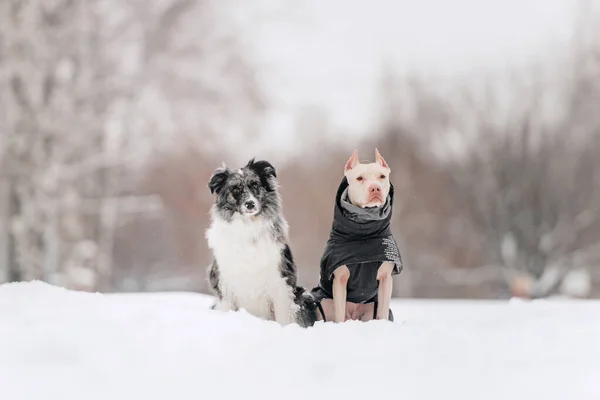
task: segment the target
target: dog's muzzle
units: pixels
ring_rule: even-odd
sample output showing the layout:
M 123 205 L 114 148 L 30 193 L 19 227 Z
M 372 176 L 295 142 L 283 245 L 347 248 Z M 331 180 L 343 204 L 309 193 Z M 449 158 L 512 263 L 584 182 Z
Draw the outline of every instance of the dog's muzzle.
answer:
M 245 215 L 255 215 L 259 213 L 260 211 L 260 206 L 256 199 L 252 198 L 248 198 L 244 203 L 242 207 L 242 210 Z

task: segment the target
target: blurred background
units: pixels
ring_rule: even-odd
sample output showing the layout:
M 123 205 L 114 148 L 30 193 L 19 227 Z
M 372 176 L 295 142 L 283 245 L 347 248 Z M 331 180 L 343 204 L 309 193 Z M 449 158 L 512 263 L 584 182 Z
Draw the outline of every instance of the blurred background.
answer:
M 406 267 L 395 281 L 394 296 L 427 298 L 600 297 L 600 5 L 595 1 L 555 0 L 355 1 L 197 0 L 1 0 L 0 5 L 0 282 L 37 279 L 72 289 L 103 292 L 180 291 L 207 292 L 206 269 L 212 259 L 204 238 L 212 198 L 206 185 L 211 174 L 223 161 L 239 167 L 253 157 L 270 160 L 277 169 L 301 285 L 313 287 L 318 279 L 318 263 L 330 230 L 335 193 L 346 161 L 356 147 L 362 160 L 372 160 L 377 146 L 391 167 L 396 193 L 393 227 Z

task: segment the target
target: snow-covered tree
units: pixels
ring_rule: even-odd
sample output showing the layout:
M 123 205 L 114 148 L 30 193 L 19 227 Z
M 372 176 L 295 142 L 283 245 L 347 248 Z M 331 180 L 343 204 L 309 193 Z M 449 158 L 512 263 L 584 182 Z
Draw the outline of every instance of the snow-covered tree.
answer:
M 81 198 L 80 182 L 73 177 L 81 172 L 80 164 L 86 165 L 90 156 L 97 154 L 101 138 L 102 122 L 98 117 L 96 97 L 93 92 L 97 84 L 93 66 L 97 59 L 92 45 L 95 20 L 90 2 L 54 1 L 32 1 L 4 1 L 0 6 L 0 29 L 3 39 L 2 81 L 4 117 L 4 174 L 9 186 L 10 212 L 10 228 L 13 258 L 10 263 L 12 279 L 46 278 L 52 281 L 60 280 L 59 252 L 69 253 L 69 245 L 84 239 L 79 218 L 72 218 Z M 63 223 L 62 217 L 68 218 L 68 223 Z M 68 241 L 67 249 L 60 247 Z M 60 237 L 69 238 L 65 242 Z
M 207 144 L 236 129 L 251 125 L 255 112 L 261 108 L 258 85 L 236 39 L 240 35 L 222 3 L 209 0 L 128 1 L 110 0 L 12 0 L 0 3 L 0 156 L 2 160 L 0 176 L 0 229 L 6 238 L 0 248 L 0 280 L 41 279 L 67 286 L 93 290 L 110 290 L 116 232 L 124 219 L 133 214 L 161 211 L 164 205 L 158 196 L 140 196 L 136 194 L 137 179 L 142 175 L 148 159 L 163 155 L 165 149 Z

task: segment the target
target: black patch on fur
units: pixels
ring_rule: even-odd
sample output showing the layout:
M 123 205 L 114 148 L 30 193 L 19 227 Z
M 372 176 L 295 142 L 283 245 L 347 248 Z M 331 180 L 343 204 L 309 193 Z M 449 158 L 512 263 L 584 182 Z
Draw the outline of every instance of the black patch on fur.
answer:
M 209 270 L 209 283 L 210 287 L 215 294 L 219 300 L 222 299 L 222 294 L 219 285 L 220 274 L 217 262 L 218 261 L 214 260 L 213 261 Z
M 300 326 L 304 328 L 313 326 L 316 322 L 318 318 L 317 313 L 317 301 L 312 294 L 307 291 L 302 287 L 296 286 L 293 291 L 294 297 L 294 303 L 298 305 L 299 308 L 296 314 L 296 323 Z
M 258 176 L 260 177 L 261 183 L 268 191 L 274 191 L 275 189 L 274 185 L 270 178 L 277 178 L 276 171 L 274 166 L 268 162 L 263 160 L 257 161 L 256 162 L 253 157 L 248 163 L 245 168 L 246 168 L 254 172 Z
M 297 286 L 297 269 L 295 264 L 290 246 L 287 243 L 281 253 L 282 259 L 280 269 L 281 276 L 285 279 L 287 284 L 293 288 L 294 303 L 300 307 L 296 314 L 296 321 L 300 326 L 305 327 L 313 326 L 317 319 L 317 303 L 315 298 L 301 286 Z
M 229 169 L 223 168 L 217 168 L 214 172 L 210 179 L 208 184 L 211 194 L 217 193 L 218 195 L 221 190 L 229 177 L 230 173 Z
M 287 243 L 281 253 L 282 259 L 280 270 L 281 276 L 285 279 L 287 284 L 295 288 L 297 284 L 297 273 L 296 266 L 294 262 L 292 253 L 290 248 Z

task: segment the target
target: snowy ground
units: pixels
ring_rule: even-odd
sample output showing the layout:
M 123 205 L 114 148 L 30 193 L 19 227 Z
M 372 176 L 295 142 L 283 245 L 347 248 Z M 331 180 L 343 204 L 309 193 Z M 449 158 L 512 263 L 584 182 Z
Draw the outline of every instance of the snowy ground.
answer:
M 206 310 L 211 300 L 205 296 L 184 293 L 115 295 L 76 293 L 37 282 L 0 285 L 0 400 L 185 399 L 229 399 L 250 398 L 287 400 L 292 399 L 392 399 L 502 399 L 587 400 L 600 399 L 600 302 L 539 301 L 535 302 L 395 301 L 393 306 L 397 323 L 378 321 L 368 323 L 322 324 L 305 330 L 295 326 L 281 327 L 274 323 L 257 320 L 244 312 L 227 314 Z

